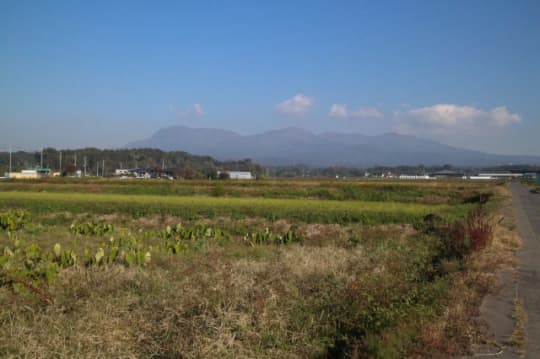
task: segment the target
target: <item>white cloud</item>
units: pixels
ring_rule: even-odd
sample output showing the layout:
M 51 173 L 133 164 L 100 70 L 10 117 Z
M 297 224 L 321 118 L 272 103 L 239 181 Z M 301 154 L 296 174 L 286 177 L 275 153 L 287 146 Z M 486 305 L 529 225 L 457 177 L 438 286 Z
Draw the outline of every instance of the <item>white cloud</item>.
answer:
M 354 111 L 348 111 L 346 104 L 333 104 L 330 109 L 329 114 L 331 117 L 340 118 L 379 118 L 384 117 L 384 114 L 377 109 L 373 107 L 361 107 Z
M 285 113 L 290 115 L 301 116 L 305 114 L 314 104 L 315 102 L 313 98 L 305 96 L 301 94 L 298 94 L 293 97 L 282 102 L 276 105 L 276 109 L 280 112 Z
M 491 114 L 493 122 L 499 127 L 503 127 L 509 124 L 514 123 L 518 123 L 522 121 L 521 117 L 517 114 L 510 113 L 505 106 L 500 106 L 502 107 L 497 107 L 491 110 Z
M 205 113 L 203 109 L 201 104 L 195 103 L 192 107 L 192 112 L 197 116 L 203 116 Z
M 347 117 L 348 116 L 348 112 L 345 104 L 333 104 L 330 109 L 329 115 L 332 117 L 343 118 Z
M 171 103 L 169 106 L 169 111 L 173 113 L 178 117 L 184 118 L 185 117 L 201 117 L 205 115 L 204 109 L 203 108 L 201 104 L 197 103 L 190 105 L 186 110 L 179 110 L 174 106 Z
M 416 134 L 432 134 L 436 135 L 457 134 L 463 133 L 466 134 L 485 133 L 494 129 L 502 128 L 511 124 L 521 122 L 521 117 L 517 114 L 509 112 L 507 108 L 503 106 L 494 108 L 490 110 L 485 110 L 471 106 L 465 106 L 453 104 L 437 104 L 432 106 L 413 109 L 403 112 L 395 112 L 395 118 L 396 122 L 394 130 L 401 133 Z

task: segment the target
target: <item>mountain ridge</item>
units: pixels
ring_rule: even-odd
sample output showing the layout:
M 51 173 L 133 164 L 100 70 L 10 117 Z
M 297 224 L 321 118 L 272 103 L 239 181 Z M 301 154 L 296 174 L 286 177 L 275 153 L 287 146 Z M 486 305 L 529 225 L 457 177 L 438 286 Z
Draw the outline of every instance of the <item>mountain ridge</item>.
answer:
M 234 160 L 248 158 L 265 165 L 306 165 L 314 167 L 323 167 L 336 165 L 354 167 L 413 165 L 436 165 L 449 164 L 459 166 L 487 166 L 505 164 L 540 164 L 540 156 L 490 154 L 478 151 L 459 148 L 439 143 L 435 141 L 391 132 L 373 136 L 356 133 L 324 132 L 319 134 L 297 127 L 290 127 L 249 135 L 241 135 L 233 131 L 213 128 L 193 128 L 185 126 L 172 126 L 160 129 L 148 138 L 126 144 L 125 148 L 156 148 L 168 151 L 180 150 L 199 155 L 207 155 L 222 160 Z

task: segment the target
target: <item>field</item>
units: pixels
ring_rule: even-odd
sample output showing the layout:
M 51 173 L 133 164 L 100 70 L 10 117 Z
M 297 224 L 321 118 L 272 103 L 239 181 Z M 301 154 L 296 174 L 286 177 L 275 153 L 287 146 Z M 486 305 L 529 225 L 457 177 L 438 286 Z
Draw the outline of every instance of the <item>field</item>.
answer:
M 480 295 L 482 283 L 469 282 L 481 255 L 492 242 L 492 215 L 504 199 L 504 184 L 455 181 L 406 182 L 392 181 L 145 181 L 85 180 L 62 179 L 45 181 L 0 182 L 0 357 L 153 357 L 157 358 L 242 357 L 283 358 L 366 357 L 389 358 L 445 356 L 468 353 L 472 328 L 464 324 Z M 464 305 L 455 293 L 472 299 Z

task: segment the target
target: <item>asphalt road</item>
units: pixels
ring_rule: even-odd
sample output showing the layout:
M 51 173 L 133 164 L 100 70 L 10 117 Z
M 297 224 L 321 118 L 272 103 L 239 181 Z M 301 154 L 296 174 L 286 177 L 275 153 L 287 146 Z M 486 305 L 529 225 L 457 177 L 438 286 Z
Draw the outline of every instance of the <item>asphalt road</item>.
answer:
M 518 270 L 520 275 L 518 280 L 519 296 L 523 299 L 527 316 L 526 332 L 527 338 L 525 349 L 526 353 L 526 358 L 540 358 L 540 194 L 531 193 L 528 187 L 518 182 L 514 182 L 509 185 L 512 196 L 513 206 L 515 210 L 517 229 L 523 241 L 523 245 L 518 254 L 519 264 Z

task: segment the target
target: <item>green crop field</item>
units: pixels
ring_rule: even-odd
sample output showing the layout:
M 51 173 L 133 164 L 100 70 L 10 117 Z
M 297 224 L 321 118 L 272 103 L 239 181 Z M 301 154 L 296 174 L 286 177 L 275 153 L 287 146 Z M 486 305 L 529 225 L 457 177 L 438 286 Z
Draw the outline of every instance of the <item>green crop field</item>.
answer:
M 305 181 L 294 180 L 268 181 L 249 181 L 241 183 L 230 181 L 170 181 L 154 180 L 150 181 L 152 185 L 140 180 L 68 179 L 53 179 L 46 181 L 34 181 L 0 182 L 0 191 L 51 192 L 73 193 L 78 192 L 140 195 L 183 196 L 245 197 L 318 199 L 331 200 L 353 200 L 437 204 L 449 203 L 456 204 L 485 190 L 489 190 L 490 184 L 479 182 L 433 181 L 420 182 L 400 181 L 319 181 L 315 180 Z
M 429 213 L 435 213 L 453 218 L 463 216 L 471 206 L 466 204 L 458 205 L 430 205 L 389 202 L 372 202 L 300 199 L 233 198 L 192 196 L 173 197 L 173 196 L 101 194 L 75 193 L 0 192 L 0 202 L 5 207 L 26 208 L 34 212 L 46 212 L 67 210 L 76 213 L 88 212 L 97 213 L 113 213 L 117 212 L 139 216 L 154 214 L 162 214 L 187 218 L 224 216 L 239 217 L 262 217 L 272 219 L 288 219 L 299 220 L 311 223 L 345 223 L 358 222 L 366 224 L 407 223 L 420 220 Z
M 388 181 L 151 181 L 89 180 L 61 179 L 44 181 L 7 181 L 0 184 L 0 357 L 147 357 L 165 358 L 236 357 L 286 358 L 357 357 L 392 358 L 461 355 L 467 353 L 470 328 L 460 327 L 464 313 L 449 318 L 456 291 L 462 292 L 468 278 L 477 258 L 490 245 L 492 212 L 504 199 L 504 184 L 457 181 L 410 182 Z

